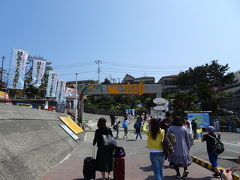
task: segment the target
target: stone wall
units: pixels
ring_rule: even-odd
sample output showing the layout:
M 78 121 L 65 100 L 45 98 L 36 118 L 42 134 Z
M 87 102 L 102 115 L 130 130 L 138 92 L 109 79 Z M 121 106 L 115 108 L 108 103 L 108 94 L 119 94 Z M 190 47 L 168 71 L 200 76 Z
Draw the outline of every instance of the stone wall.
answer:
M 40 110 L 14 106 L 13 105 L 0 103 L 0 180 L 35 180 L 39 179 L 55 166 L 71 152 L 78 143 L 71 138 L 59 125 L 61 122 L 58 118 L 59 115 L 63 116 L 67 116 L 66 114 L 62 114 Z

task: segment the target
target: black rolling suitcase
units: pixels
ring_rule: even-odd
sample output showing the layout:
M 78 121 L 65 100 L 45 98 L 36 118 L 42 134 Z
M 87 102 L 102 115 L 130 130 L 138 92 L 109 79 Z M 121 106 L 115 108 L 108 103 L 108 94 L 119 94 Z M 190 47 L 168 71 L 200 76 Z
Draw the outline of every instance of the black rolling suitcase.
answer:
M 95 180 L 96 174 L 96 166 L 95 151 L 95 145 L 93 148 L 93 152 L 92 157 L 86 157 L 84 160 L 83 170 L 84 180 L 89 180 L 93 179 Z

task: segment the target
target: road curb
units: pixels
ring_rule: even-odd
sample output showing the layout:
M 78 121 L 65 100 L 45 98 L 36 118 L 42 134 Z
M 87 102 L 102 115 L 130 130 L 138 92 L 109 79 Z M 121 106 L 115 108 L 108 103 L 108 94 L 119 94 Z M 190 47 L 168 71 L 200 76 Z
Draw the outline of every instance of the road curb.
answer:
M 214 172 L 214 169 L 211 164 L 206 161 L 199 158 L 195 156 L 191 156 L 193 161 L 194 162 L 199 165 L 209 170 Z M 233 176 L 233 180 L 239 180 L 240 178 L 240 176 L 234 175 Z M 219 168 L 220 170 L 224 170 L 224 168 L 220 167 Z

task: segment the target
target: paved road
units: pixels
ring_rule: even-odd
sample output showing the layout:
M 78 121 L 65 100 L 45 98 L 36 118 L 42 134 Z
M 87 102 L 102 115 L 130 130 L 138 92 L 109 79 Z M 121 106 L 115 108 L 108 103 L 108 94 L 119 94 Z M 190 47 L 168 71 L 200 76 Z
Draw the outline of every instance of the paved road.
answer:
M 240 156 L 240 133 L 234 133 L 222 132 L 221 135 L 222 142 L 223 142 L 225 147 L 225 151 L 221 154 L 220 153 L 219 157 L 224 159 L 219 159 L 219 166 L 226 168 L 232 167 L 236 167 L 240 168 L 240 164 L 238 164 L 226 159 L 231 158 L 235 158 L 239 156 Z M 208 161 L 208 157 L 206 151 L 206 142 L 202 143 L 199 138 L 198 140 L 195 140 L 195 143 L 193 147 L 192 148 L 191 152 L 193 155 L 198 157 L 204 160 Z M 240 172 L 236 172 L 239 174 Z
M 133 131 L 130 131 L 129 137 L 127 140 L 121 139 L 118 141 L 118 145 L 123 146 L 125 149 L 127 155 L 126 158 L 126 180 L 153 180 L 153 173 L 150 161 L 149 160 L 149 153 L 146 147 L 146 136 L 144 136 L 144 139 L 135 141 L 135 135 Z M 75 150 L 61 163 L 45 176 L 41 180 L 83 180 L 82 170 L 83 160 L 86 157 L 92 155 L 92 143 L 94 132 L 88 132 L 86 138 L 85 142 L 81 142 Z M 193 163 L 189 168 L 190 172 L 188 179 L 203 180 L 210 180 L 216 178 L 212 178 L 212 172 L 209 171 Z M 166 167 L 165 166 L 164 171 L 166 180 L 176 179 L 174 170 Z M 97 179 L 100 180 L 100 173 L 97 173 Z M 120 132 L 120 137 L 123 136 L 123 131 Z M 168 166 L 168 161 L 164 163 Z M 133 126 L 133 124 L 129 126 Z

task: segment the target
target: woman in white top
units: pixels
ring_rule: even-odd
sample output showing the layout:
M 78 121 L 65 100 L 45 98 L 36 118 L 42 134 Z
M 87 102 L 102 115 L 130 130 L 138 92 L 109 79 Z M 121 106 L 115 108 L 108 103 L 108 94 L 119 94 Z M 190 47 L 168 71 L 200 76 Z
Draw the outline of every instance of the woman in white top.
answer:
M 193 132 L 190 121 L 188 120 L 185 121 L 185 126 L 187 130 L 190 144 L 190 146 L 192 146 L 194 142 L 193 136 Z

